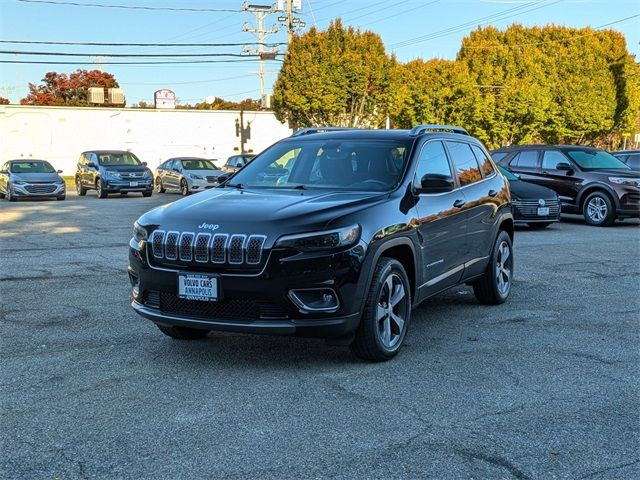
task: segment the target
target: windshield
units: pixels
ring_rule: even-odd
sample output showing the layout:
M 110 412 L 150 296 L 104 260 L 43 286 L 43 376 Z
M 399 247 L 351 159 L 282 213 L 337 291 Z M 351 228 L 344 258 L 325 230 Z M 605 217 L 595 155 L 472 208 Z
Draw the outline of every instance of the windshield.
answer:
M 304 141 L 297 139 L 277 144 L 254 159 L 231 180 L 232 184 L 247 187 L 282 188 L 302 188 L 360 191 L 388 191 L 400 181 L 406 165 L 410 149 L 411 142 L 380 140 L 322 140 Z
M 600 150 L 575 150 L 566 152 L 572 160 L 576 162 L 581 169 L 588 170 L 611 169 L 620 169 L 629 170 L 630 168 L 620 160 L 608 153 Z
M 211 161 L 202 159 L 182 159 L 182 165 L 185 170 L 215 170 L 216 168 L 214 164 Z
M 17 174 L 36 173 L 56 173 L 55 169 L 46 161 L 19 161 L 17 162 L 12 162 L 11 165 L 10 171 Z
M 510 181 L 519 181 L 519 177 L 514 174 L 505 168 L 499 165 L 498 166 L 498 167 L 501 173 Z
M 109 153 L 102 153 L 98 154 L 98 158 L 100 165 L 107 166 L 137 166 L 141 165 L 141 163 L 136 156 L 129 152 L 111 152 Z

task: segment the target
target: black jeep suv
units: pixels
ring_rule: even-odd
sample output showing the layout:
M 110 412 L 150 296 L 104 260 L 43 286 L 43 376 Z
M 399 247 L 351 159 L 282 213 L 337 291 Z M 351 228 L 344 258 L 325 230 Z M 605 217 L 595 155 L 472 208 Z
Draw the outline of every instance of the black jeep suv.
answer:
M 134 311 L 156 323 L 160 330 L 171 337 L 182 339 L 202 338 L 211 330 L 325 337 L 337 344 L 349 345 L 358 356 L 375 361 L 394 357 L 404 340 L 413 307 L 432 295 L 464 282 L 473 286 L 477 299 L 483 304 L 500 304 L 509 296 L 513 272 L 513 221 L 507 180 L 497 170 L 484 147 L 461 128 L 429 125 L 407 130 L 349 130 L 296 135 L 274 144 L 219 187 L 146 212 L 135 223 L 129 251 L 129 269 Z
M 632 170 L 624 163 L 607 152 L 591 147 L 572 145 L 531 145 L 509 147 L 497 150 L 492 153 L 494 159 L 507 169 L 518 174 L 522 180 L 550 188 L 556 192 L 560 199 L 562 212 L 569 213 L 583 214 L 587 223 L 597 226 L 607 226 L 613 224 L 616 218 L 640 218 L 640 175 Z

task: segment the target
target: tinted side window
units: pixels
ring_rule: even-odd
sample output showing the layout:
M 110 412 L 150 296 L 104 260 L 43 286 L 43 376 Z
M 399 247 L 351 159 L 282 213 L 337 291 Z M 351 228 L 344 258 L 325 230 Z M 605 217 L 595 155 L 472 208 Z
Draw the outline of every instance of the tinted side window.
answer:
M 451 155 L 452 161 L 461 185 L 462 186 L 468 185 L 476 182 L 482 179 L 482 177 L 478 163 L 469 145 L 461 142 L 446 141 L 447 147 Z
M 559 163 L 569 163 L 568 159 L 564 157 L 564 155 L 558 151 L 551 150 L 544 151 L 542 163 L 542 170 L 557 170 L 556 166 Z
M 633 169 L 637 170 L 640 169 L 640 154 L 632 154 L 628 155 L 625 161 L 626 164 Z
M 510 165 L 512 166 L 528 168 L 538 168 L 538 151 L 534 150 L 527 150 L 519 153 L 511 160 Z
M 471 148 L 476 157 L 476 158 L 480 165 L 485 177 L 487 177 L 493 174 L 494 170 L 491 162 L 483 150 L 478 147 L 474 145 L 471 145 Z
M 454 184 L 451 170 L 443 144 L 439 141 L 433 141 L 425 145 L 422 150 L 418 159 L 418 164 L 416 170 L 416 186 L 420 187 L 422 178 L 428 174 L 436 174 L 441 176 L 450 180 L 450 184 L 453 188 Z
M 494 161 L 498 162 L 508 155 L 508 152 L 493 152 L 491 155 L 494 160 Z

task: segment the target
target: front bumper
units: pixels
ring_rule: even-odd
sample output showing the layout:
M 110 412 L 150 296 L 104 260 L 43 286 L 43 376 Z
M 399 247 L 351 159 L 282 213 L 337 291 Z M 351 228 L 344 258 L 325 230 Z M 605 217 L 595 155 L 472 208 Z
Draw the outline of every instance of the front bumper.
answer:
M 65 195 L 65 187 L 64 183 L 62 184 L 53 183 L 49 184 L 18 184 L 12 183 L 11 186 L 13 196 L 18 197 L 56 197 Z
M 212 330 L 232 331 L 236 332 L 328 338 L 340 337 L 354 331 L 359 323 L 367 276 L 362 268 L 364 255 L 360 246 L 341 252 L 297 259 L 295 255 L 272 251 L 263 265 L 256 271 L 244 274 L 234 273 L 216 265 L 190 267 L 190 265 L 170 267 L 149 262 L 146 243 L 139 244 L 131 240 L 129 252 L 129 275 L 132 285 L 132 307 L 139 315 L 161 325 L 173 325 Z M 180 299 L 177 294 L 178 276 L 182 273 L 207 273 L 219 275 L 220 300 L 212 302 Z M 332 311 L 303 311 L 289 296 L 290 291 L 306 289 L 332 289 L 339 301 L 339 305 Z
M 219 185 L 217 182 L 209 182 L 205 179 L 206 180 L 200 180 L 188 179 L 189 190 L 194 192 L 201 191 L 208 189 L 213 188 Z
M 131 180 L 124 180 L 107 178 L 103 180 L 103 185 L 104 191 L 111 193 L 116 192 L 147 192 L 153 190 L 153 183 L 152 179 L 146 179 L 130 181 Z

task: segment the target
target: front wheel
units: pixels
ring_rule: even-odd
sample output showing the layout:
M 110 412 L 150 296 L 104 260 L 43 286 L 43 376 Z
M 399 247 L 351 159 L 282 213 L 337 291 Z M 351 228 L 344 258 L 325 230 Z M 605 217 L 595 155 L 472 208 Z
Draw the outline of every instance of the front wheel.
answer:
M 146 191 L 142 193 L 142 196 L 145 197 L 151 197 L 153 192 L 151 189 L 150 191 Z
M 64 201 L 66 199 L 66 195 L 61 195 L 55 198 L 59 201 Z
M 97 178 L 96 182 L 96 186 L 97 196 L 102 199 L 107 198 L 108 194 L 107 193 L 104 189 L 102 180 Z
M 350 348 L 355 355 L 363 359 L 373 361 L 382 361 L 389 360 L 397 354 L 402 344 L 406 334 L 411 314 L 411 292 L 409 280 L 404 268 L 401 263 L 394 259 L 383 257 L 379 261 L 376 267 L 366 300 L 361 320 Z
M 184 179 L 182 179 L 180 183 L 180 191 L 183 196 L 185 196 L 189 195 L 189 190 L 187 181 Z
M 75 183 L 76 189 L 78 196 L 85 196 L 87 191 L 86 189 L 82 187 L 80 179 L 76 177 Z
M 166 190 L 163 185 L 162 180 L 162 179 L 158 177 L 155 182 L 155 188 L 157 193 L 165 193 L 166 191 Z
M 7 184 L 7 188 L 6 199 L 11 202 L 15 202 L 16 201 L 16 197 L 13 195 L 11 185 L 9 184 Z
M 209 332 L 208 330 L 198 329 L 186 327 L 176 326 L 170 326 L 172 327 L 157 324 L 157 326 L 161 332 L 170 337 L 181 340 L 189 340 L 200 339 L 206 337 Z
M 594 226 L 609 226 L 613 224 L 615 220 L 615 211 L 611 200 L 608 195 L 603 192 L 595 192 L 588 195 L 583 206 L 583 214 L 587 223 Z
M 481 304 L 490 305 L 497 305 L 505 302 L 509 295 L 513 278 L 513 265 L 514 267 L 512 242 L 510 237 L 507 232 L 501 230 L 496 238 L 490 260 L 486 270 L 482 277 L 473 284 L 473 288 L 476 298 Z

